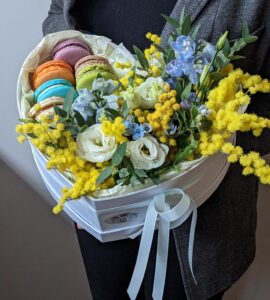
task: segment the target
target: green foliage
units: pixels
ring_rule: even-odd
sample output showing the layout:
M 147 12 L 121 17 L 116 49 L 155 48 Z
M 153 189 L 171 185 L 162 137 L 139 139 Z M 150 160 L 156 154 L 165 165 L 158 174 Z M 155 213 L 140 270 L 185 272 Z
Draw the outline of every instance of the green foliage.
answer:
M 64 101 L 63 105 L 63 109 L 67 114 L 71 114 L 73 101 L 74 93 L 74 92 L 71 88 L 67 95 Z
M 175 156 L 173 162 L 174 165 L 176 165 L 185 160 L 189 156 L 190 156 L 197 147 L 198 146 L 198 142 L 193 139 L 192 139 L 190 144 L 183 149 L 180 149 Z
M 148 61 L 145 56 L 143 52 L 144 51 L 141 51 L 138 47 L 134 46 L 133 45 L 134 52 L 143 69 L 147 70 L 149 68 L 149 64 Z
M 122 161 L 126 153 L 127 146 L 127 142 L 125 142 L 119 145 L 118 146 L 115 152 L 112 157 L 112 165 L 115 166 L 119 166 Z
M 86 125 L 86 123 L 84 119 L 81 114 L 77 111 L 73 111 L 75 112 L 74 115 L 75 118 L 78 124 L 78 125 L 82 127 Z
M 97 179 L 96 182 L 97 184 L 101 184 L 107 180 L 112 174 L 113 170 L 112 166 L 110 166 L 108 167 L 102 171 L 100 175 Z
M 124 120 L 126 119 L 129 113 L 129 109 L 126 101 L 125 100 L 122 106 L 122 110 L 121 114 Z

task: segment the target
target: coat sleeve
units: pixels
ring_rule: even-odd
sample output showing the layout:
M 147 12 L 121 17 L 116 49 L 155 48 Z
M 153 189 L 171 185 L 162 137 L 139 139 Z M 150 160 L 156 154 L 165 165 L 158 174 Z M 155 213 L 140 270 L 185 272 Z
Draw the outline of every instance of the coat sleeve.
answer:
M 47 18 L 44 21 L 42 25 L 43 34 L 44 36 L 50 33 L 64 30 L 73 29 L 75 28 L 74 23 L 74 21 L 70 15 L 68 15 L 68 20 L 65 13 L 66 6 L 65 1 L 66 0 L 52 0 L 48 14 Z

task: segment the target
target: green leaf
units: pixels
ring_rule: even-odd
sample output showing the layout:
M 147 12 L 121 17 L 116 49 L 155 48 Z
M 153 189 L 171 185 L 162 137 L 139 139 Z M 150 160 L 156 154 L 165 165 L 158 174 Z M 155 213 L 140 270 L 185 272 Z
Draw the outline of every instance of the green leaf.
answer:
M 221 80 L 222 78 L 222 77 L 221 73 L 217 72 L 213 72 L 209 74 L 211 75 L 210 76 L 212 80 L 217 82 Z
M 101 184 L 112 175 L 112 172 L 113 170 L 111 166 L 109 167 L 108 167 L 102 171 L 100 175 L 97 179 L 96 182 L 97 184 Z
M 175 89 L 177 93 L 177 98 L 179 98 L 179 100 L 183 91 L 181 83 L 177 80 L 175 84 Z
M 133 48 L 136 55 L 142 67 L 146 70 L 149 68 L 149 64 L 147 59 L 146 58 L 144 54 L 139 48 L 134 45 Z
M 95 124 L 95 121 L 93 117 L 88 117 L 86 121 L 86 123 L 88 126 L 89 127 Z
M 200 29 L 200 25 L 198 25 L 198 27 L 197 25 L 193 31 L 192 31 L 190 35 L 191 39 L 195 40 Z
M 175 58 L 175 54 L 174 50 L 170 48 L 167 53 L 166 58 L 166 62 L 169 62 Z
M 127 142 L 125 142 L 119 145 L 118 146 L 115 152 L 112 157 L 112 162 L 113 166 L 118 166 L 122 161 L 126 153 L 127 146 Z
M 191 25 L 191 17 L 190 15 L 186 15 L 185 19 L 182 26 L 181 33 L 183 35 L 188 35 L 190 31 Z
M 134 174 L 134 167 L 131 161 L 128 157 L 125 156 L 123 159 L 123 163 L 128 170 L 129 174 Z
M 76 110 L 74 116 L 79 126 L 81 127 L 85 125 L 86 125 L 86 123 L 84 119 L 81 114 L 77 111 Z
M 37 123 L 37 121 L 35 119 L 31 118 L 18 118 L 18 122 L 19 121 L 26 124 L 29 123 Z
M 248 44 L 252 43 L 258 40 L 258 37 L 256 36 L 250 36 L 244 41 Z
M 168 23 L 177 28 L 179 26 L 179 22 L 176 20 L 166 15 L 162 14 L 161 15 Z
M 36 139 L 37 137 L 35 134 L 31 133 L 27 133 L 27 136 L 33 139 Z
M 122 108 L 122 116 L 124 120 L 125 120 L 129 113 L 129 109 L 126 101 L 124 101 Z
M 119 112 L 116 110 L 110 108 L 106 108 L 104 109 L 105 111 L 106 116 L 112 119 L 113 120 L 117 117 L 119 116 Z
M 65 118 L 67 117 L 67 112 L 58 106 L 54 106 L 54 110 L 55 114 L 59 115 L 60 117 Z
M 185 7 L 184 7 L 181 12 L 179 22 L 180 25 L 182 25 L 184 21 L 186 15 L 185 11 Z
M 71 113 L 73 101 L 74 94 L 74 90 L 72 89 L 70 89 L 70 90 L 65 98 L 63 105 L 63 110 L 67 112 L 69 114 Z
M 139 176 L 134 175 L 132 176 L 136 176 L 137 180 L 141 183 L 144 184 L 145 183 L 145 179 L 143 177 L 139 177 Z
M 124 178 L 130 175 L 129 174 L 129 173 L 127 168 L 123 168 L 119 170 L 119 176 L 120 178 Z
M 247 57 L 239 55 L 238 55 L 234 55 L 229 58 L 233 61 L 236 60 L 244 59 Z
M 244 40 L 245 42 L 246 40 L 249 36 L 249 29 L 247 23 L 248 22 L 244 22 L 242 28 L 242 36 Z
M 144 170 L 140 169 L 135 169 L 135 175 L 138 177 L 144 178 L 148 178 L 148 176 Z
M 191 116 L 193 120 L 194 119 L 198 116 L 198 110 L 197 106 L 193 105 L 190 112 L 191 112 Z
M 178 151 L 174 158 L 173 163 L 175 165 L 176 165 L 185 160 L 188 156 L 192 154 L 192 153 L 197 147 L 198 142 L 194 140 L 189 145 L 182 150 L 182 149 Z
M 184 89 L 181 95 L 181 99 L 183 100 L 187 99 L 191 92 L 192 88 L 192 83 L 189 83 Z
M 159 185 L 160 183 L 160 176 L 158 174 L 156 175 L 150 173 L 149 176 L 151 180 L 152 180 L 154 184 Z
M 123 178 L 116 180 L 116 183 L 119 185 L 121 185 L 125 183 L 126 182 L 126 178 Z
M 138 180 L 136 176 L 134 175 L 132 175 L 130 179 L 130 185 L 131 183 L 132 187 L 136 187 L 135 186 Z
M 134 85 L 134 78 L 133 77 L 129 77 L 128 80 L 129 85 L 133 87 Z
M 226 39 L 225 42 L 224 46 L 222 50 L 223 53 L 225 57 L 228 57 L 230 53 L 231 49 L 230 44 L 228 39 Z
M 220 56 L 217 56 L 214 61 L 214 66 L 217 70 L 222 68 L 226 65 L 227 65 Z

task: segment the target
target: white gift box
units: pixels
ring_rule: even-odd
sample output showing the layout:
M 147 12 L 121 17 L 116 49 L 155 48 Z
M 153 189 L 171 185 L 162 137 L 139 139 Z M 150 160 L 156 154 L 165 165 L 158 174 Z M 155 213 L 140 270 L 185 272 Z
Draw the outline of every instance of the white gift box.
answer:
M 180 174 L 175 173 L 170 175 L 167 180 L 163 180 L 161 184 L 155 185 L 149 183 L 146 187 L 140 186 L 140 189 L 132 191 L 126 194 L 109 196 L 103 193 L 102 198 L 82 197 L 77 200 L 71 200 L 66 203 L 63 210 L 76 222 L 102 242 L 117 240 L 127 238 L 131 235 L 139 230 L 143 226 L 147 209 L 154 196 L 164 192 L 169 189 L 174 188 L 180 188 L 194 200 L 198 206 L 208 199 L 221 182 L 225 175 L 229 166 L 225 154 L 216 154 L 206 159 L 202 159 L 188 164 Z M 71 38 L 78 38 L 88 43 L 92 48 L 95 54 L 107 56 L 116 51 L 120 55 L 127 50 L 122 46 L 117 46 L 108 39 L 95 36 L 90 36 L 74 31 L 66 31 L 47 35 L 29 55 L 23 64 L 18 81 L 17 98 L 19 113 L 22 118 L 26 116 L 30 106 L 28 101 L 30 93 L 29 74 L 34 71 L 39 64 L 49 59 L 49 55 L 53 47 L 60 41 Z M 49 191 L 55 200 L 60 201 L 62 187 L 66 187 L 70 188 L 73 184 L 70 180 L 57 170 L 47 170 L 46 166 L 47 162 L 47 158 L 32 145 L 31 146 L 33 155 L 40 174 Z
M 147 209 L 154 196 L 163 192 L 171 188 L 180 188 L 194 200 L 197 206 L 199 206 L 208 199 L 218 186 L 226 174 L 229 165 L 224 154 L 217 154 L 205 160 L 188 171 L 178 175 L 173 178 L 158 185 L 154 185 L 148 188 L 125 195 L 115 196 L 106 198 L 98 199 L 90 197 L 82 197 L 77 200 L 71 200 L 66 203 L 64 209 L 67 214 L 87 231 L 103 242 L 127 238 L 140 229 L 143 225 Z M 34 146 L 31 146 L 34 158 L 39 171 L 46 186 L 56 202 L 60 200 L 62 187 L 71 187 L 72 183 L 65 177 L 56 170 L 47 170 L 46 165 L 47 161 L 44 155 L 37 150 Z

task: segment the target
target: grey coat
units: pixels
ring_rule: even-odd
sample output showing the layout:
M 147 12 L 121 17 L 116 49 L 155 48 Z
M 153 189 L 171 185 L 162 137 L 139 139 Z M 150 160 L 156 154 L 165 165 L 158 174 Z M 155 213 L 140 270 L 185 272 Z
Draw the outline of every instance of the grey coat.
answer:
M 190 220 L 186 221 L 181 227 L 174 230 L 174 235 L 185 291 L 189 300 L 204 300 L 227 288 L 240 278 L 254 259 L 255 252 L 256 206 L 258 181 L 252 176 L 245 177 L 241 175 L 241 167 L 237 164 L 232 164 L 224 180 L 212 196 L 198 210 L 198 221 L 196 231 L 193 262 L 194 270 L 198 285 L 194 285 L 189 268 L 187 254 Z M 248 22 L 250 31 L 259 36 L 259 41 L 249 46 L 243 53 L 249 58 L 242 62 L 244 70 L 254 73 L 256 72 L 270 78 L 270 56 L 268 56 L 270 44 L 270 23 L 268 19 L 270 15 L 270 0 L 178 0 L 170 16 L 177 18 L 184 6 L 192 16 L 192 25 L 201 24 L 200 37 L 206 39 L 211 42 L 215 42 L 222 33 L 229 29 L 230 34 L 229 38 L 232 40 L 241 36 L 241 26 L 244 21 Z M 43 34 L 68 29 L 77 29 L 76 22 L 68 12 L 76 0 L 53 0 L 48 16 L 43 25 Z M 237 143 L 243 146 L 248 151 L 252 149 L 260 152 L 264 155 L 269 152 L 269 145 L 270 137 L 268 130 L 257 140 L 250 133 L 238 134 Z M 260 95 L 254 98 L 248 110 L 270 118 L 270 98 L 266 95 Z M 167 23 L 162 32 L 162 36 L 165 41 L 172 29 Z

